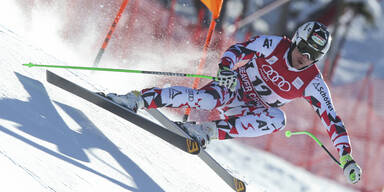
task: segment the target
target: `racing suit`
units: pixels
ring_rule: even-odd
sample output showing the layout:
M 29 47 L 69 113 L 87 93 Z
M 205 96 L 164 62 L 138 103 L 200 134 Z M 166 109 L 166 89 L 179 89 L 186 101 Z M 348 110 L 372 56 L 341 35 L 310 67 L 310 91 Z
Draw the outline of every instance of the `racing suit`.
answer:
M 198 90 L 180 86 L 175 86 L 167 88 L 157 88 L 145 89 L 141 91 L 145 108 L 172 107 L 176 108 L 183 107 L 210 110 L 217 109 L 220 113 L 220 120 L 215 121 L 218 128 L 219 139 L 223 139 L 235 137 L 254 137 L 268 134 L 284 129 L 286 120 L 285 113 L 278 108 L 297 98 L 303 98 L 309 102 L 322 121 L 335 147 L 341 155 L 351 152 L 349 137 L 341 119 L 337 116 L 331 98 L 329 90 L 316 65 L 312 64 L 300 70 L 293 68 L 290 64 L 291 41 L 285 37 L 264 35 L 254 37 L 247 41 L 233 45 L 223 54 L 220 65 L 233 69 L 236 63 L 244 60 L 249 62 L 236 69 L 238 81 L 235 91 L 231 91 L 227 88 L 219 86 L 217 81 L 212 81 L 202 88 Z

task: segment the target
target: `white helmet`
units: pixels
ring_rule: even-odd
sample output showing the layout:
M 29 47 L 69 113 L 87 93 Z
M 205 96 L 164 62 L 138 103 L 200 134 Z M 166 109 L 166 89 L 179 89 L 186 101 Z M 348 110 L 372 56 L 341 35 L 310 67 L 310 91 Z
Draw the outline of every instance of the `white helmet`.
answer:
M 327 52 L 329 50 L 332 38 L 330 33 L 328 31 L 326 26 L 320 23 L 315 21 L 311 21 L 304 24 L 299 27 L 292 38 L 292 42 L 298 49 L 302 54 L 307 54 L 311 60 L 316 61 L 320 60 Z

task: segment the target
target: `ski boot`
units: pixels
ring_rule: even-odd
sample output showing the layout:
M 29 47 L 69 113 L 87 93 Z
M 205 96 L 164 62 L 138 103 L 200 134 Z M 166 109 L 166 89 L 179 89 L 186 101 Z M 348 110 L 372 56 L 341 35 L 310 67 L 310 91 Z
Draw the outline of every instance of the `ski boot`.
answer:
M 194 122 L 187 122 L 183 123 L 179 122 L 177 124 L 183 128 L 192 138 L 196 140 L 204 150 L 212 139 L 218 139 L 218 129 L 215 122 L 205 122 L 201 124 L 197 124 Z
M 110 93 L 105 96 L 110 99 L 114 102 L 127 108 L 135 112 L 136 113 L 138 109 L 142 109 L 144 106 L 144 101 L 142 97 L 141 96 L 139 91 L 134 91 L 130 92 L 125 95 L 118 95 L 115 93 Z

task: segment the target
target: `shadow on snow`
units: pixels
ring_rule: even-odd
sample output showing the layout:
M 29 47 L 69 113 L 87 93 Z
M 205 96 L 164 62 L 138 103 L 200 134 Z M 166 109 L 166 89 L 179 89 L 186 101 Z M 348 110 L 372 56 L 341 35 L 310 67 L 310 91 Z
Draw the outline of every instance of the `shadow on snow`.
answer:
M 81 127 L 80 133 L 70 129 L 56 110 L 49 97 L 45 88 L 41 82 L 22 75 L 18 73 L 15 73 L 21 83 L 30 96 L 29 101 L 25 102 L 17 99 L 4 98 L 0 100 L 0 117 L 12 121 L 21 125 L 18 129 L 34 137 L 47 141 L 56 145 L 61 153 L 55 152 L 16 133 L 0 125 L 0 131 L 1 131 L 57 158 L 102 177 L 128 190 L 135 191 L 165 191 L 157 184 L 126 155 L 119 150 L 87 117 L 84 113 L 77 109 L 59 102 L 54 102 L 62 109 Z M 136 189 L 108 176 L 67 157 L 65 155 L 69 156 L 80 161 L 89 162 L 89 159 L 83 150 L 94 148 L 101 149 L 109 153 L 134 180 L 137 186 Z M 99 158 L 97 158 L 112 169 L 113 166 Z M 128 177 L 127 174 L 120 173 Z

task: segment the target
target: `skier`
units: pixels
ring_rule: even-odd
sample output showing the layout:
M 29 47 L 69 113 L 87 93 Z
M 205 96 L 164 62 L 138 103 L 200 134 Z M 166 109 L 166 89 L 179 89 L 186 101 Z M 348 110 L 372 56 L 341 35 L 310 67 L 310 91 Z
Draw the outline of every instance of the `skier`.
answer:
M 331 36 L 326 27 L 318 22 L 307 22 L 298 28 L 291 40 L 286 37 L 264 35 L 254 37 L 245 42 L 235 44 L 225 51 L 218 66 L 217 81 L 212 81 L 199 90 L 178 86 L 163 88 L 155 88 L 145 89 L 140 92 L 133 91 L 125 95 L 110 94 L 106 95 L 115 102 L 131 109 L 136 112 L 137 109 L 147 108 L 172 107 L 176 108 L 183 107 L 209 110 L 216 109 L 220 111 L 221 119 L 210 122 L 204 122 L 197 124 L 187 122 L 182 124 L 189 134 L 196 139 L 204 148 L 212 138 L 221 140 L 236 137 L 256 137 L 282 130 L 285 126 L 286 120 L 284 112 L 278 108 L 296 98 L 301 97 L 308 101 L 319 116 L 340 156 L 340 161 L 343 167 L 344 174 L 350 183 L 357 183 L 360 179 L 361 169 L 351 156 L 351 147 L 348 135 L 342 121 L 337 115 L 327 86 L 315 63 L 321 59 L 329 50 L 331 42 Z M 243 60 L 249 60 L 246 64 L 235 69 L 233 65 Z

